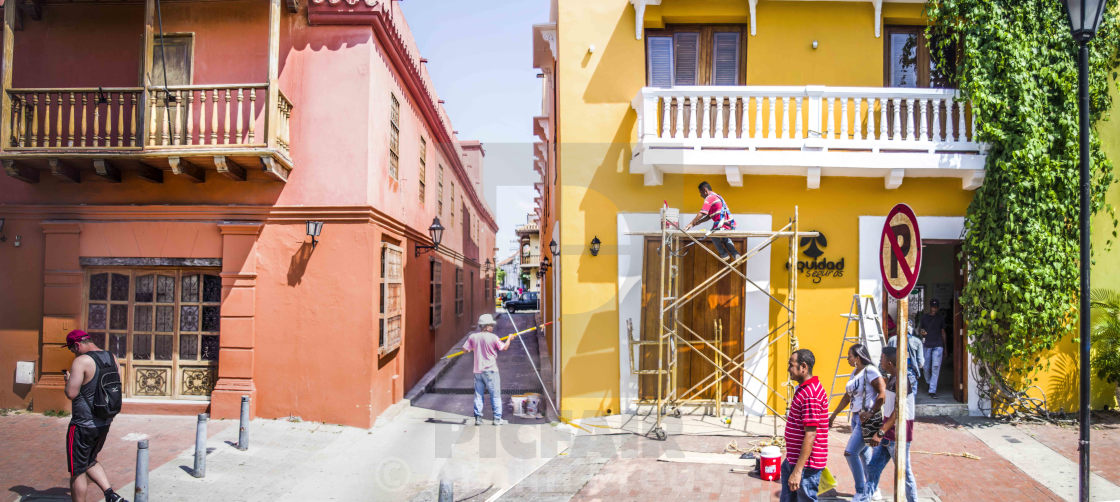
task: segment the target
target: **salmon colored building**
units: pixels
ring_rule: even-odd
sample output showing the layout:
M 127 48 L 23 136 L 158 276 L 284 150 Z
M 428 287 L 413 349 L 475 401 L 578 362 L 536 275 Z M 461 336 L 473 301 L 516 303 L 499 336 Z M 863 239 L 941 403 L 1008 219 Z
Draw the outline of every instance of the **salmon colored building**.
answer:
M 0 408 L 68 409 L 61 373 L 73 360 L 63 341 L 69 329 L 84 328 L 123 363 L 127 412 L 211 413 L 216 417 L 236 417 L 241 395 L 250 395 L 255 417 L 288 417 L 366 427 L 402 396 L 484 313 L 492 311 L 495 220 L 479 194 L 484 154 L 482 144 L 457 140 L 396 1 L 258 0 L 147 2 L 26 2 L 4 9 L 0 128 L 0 346 Z

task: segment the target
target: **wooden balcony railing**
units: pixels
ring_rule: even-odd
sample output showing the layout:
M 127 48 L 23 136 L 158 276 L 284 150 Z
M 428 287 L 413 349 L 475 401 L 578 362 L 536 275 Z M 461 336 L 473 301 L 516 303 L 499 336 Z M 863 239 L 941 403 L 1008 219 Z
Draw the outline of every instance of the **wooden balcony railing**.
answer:
M 26 151 L 141 150 L 146 151 L 200 149 L 229 146 L 266 148 L 268 144 L 266 127 L 268 84 L 234 84 L 230 85 L 191 85 L 149 89 L 147 103 L 143 103 L 143 88 L 84 88 L 12 89 L 8 91 L 12 101 L 10 151 Z M 279 94 L 275 144 L 290 158 L 289 122 L 293 105 L 283 94 Z

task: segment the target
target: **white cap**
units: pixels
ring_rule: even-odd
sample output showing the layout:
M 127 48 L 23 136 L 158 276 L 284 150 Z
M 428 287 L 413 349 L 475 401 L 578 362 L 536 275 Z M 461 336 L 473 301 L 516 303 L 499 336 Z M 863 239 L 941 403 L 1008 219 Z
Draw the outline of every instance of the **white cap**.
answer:
M 490 325 L 496 325 L 496 322 L 490 314 L 481 314 L 478 320 L 478 324 L 480 327 Z

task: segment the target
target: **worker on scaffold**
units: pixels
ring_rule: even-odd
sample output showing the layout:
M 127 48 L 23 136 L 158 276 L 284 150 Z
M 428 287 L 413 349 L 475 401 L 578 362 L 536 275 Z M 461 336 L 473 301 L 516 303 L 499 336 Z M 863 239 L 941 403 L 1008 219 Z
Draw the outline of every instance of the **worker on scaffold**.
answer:
M 727 205 L 723 198 L 712 190 L 711 185 L 705 181 L 699 184 L 698 188 L 704 202 L 700 211 L 692 221 L 682 229 L 686 232 L 694 226 L 710 219 L 714 222 L 711 231 L 722 230 L 734 230 L 736 226 L 735 222 Z M 738 258 L 740 254 L 729 237 L 710 236 L 717 252 L 723 260 L 727 261 L 730 254 L 731 261 Z

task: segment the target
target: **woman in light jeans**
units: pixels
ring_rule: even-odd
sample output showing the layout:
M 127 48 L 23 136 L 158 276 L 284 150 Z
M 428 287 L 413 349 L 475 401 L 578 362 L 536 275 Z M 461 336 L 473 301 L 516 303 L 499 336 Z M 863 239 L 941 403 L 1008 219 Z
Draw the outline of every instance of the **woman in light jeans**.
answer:
M 868 466 L 871 460 L 872 450 L 865 441 L 863 432 L 865 423 L 872 433 L 882 425 L 882 415 L 881 408 L 886 396 L 886 385 L 881 373 L 872 361 L 867 349 L 861 344 L 854 344 L 847 353 L 847 361 L 853 369 L 846 385 L 846 392 L 839 405 L 829 417 L 829 428 L 831 429 L 836 417 L 850 404 L 851 408 L 851 434 L 845 450 L 845 458 L 849 465 L 855 485 L 855 493 L 851 502 L 866 502 L 872 499 L 873 485 L 867 482 Z

